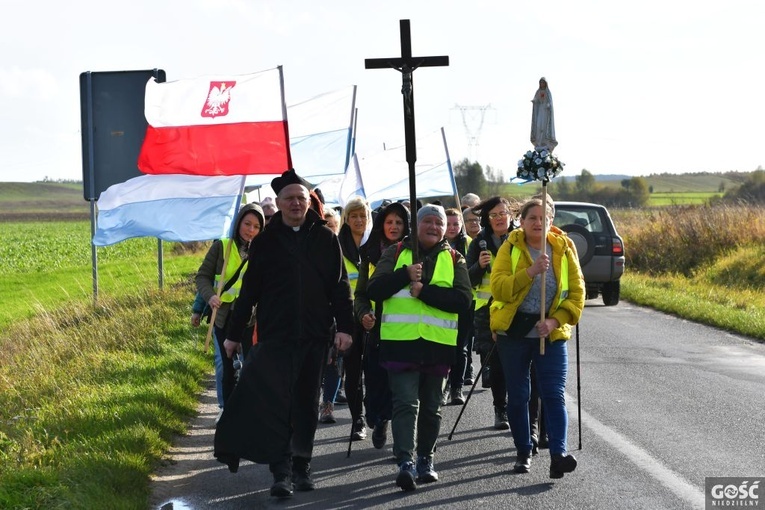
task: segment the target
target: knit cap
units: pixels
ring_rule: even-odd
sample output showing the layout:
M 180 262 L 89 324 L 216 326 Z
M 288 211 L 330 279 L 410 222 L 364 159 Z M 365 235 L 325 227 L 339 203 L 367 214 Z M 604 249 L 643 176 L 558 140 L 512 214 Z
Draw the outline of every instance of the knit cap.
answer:
M 417 213 L 417 219 L 419 223 L 427 216 L 438 216 L 445 225 L 447 221 L 445 211 L 443 207 L 439 205 L 427 204 L 419 209 Z

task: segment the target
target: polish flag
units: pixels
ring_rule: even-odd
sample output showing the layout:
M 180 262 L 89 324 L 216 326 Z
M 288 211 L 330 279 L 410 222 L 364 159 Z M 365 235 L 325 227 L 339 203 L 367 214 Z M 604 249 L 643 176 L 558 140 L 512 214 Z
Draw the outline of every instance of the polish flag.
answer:
M 209 176 L 265 174 L 279 174 L 291 168 L 286 110 L 281 66 L 273 69 L 253 74 L 223 77 L 208 77 L 159 83 L 150 78 L 146 86 L 145 111 L 148 127 L 138 160 L 138 168 L 145 174 L 185 174 Z

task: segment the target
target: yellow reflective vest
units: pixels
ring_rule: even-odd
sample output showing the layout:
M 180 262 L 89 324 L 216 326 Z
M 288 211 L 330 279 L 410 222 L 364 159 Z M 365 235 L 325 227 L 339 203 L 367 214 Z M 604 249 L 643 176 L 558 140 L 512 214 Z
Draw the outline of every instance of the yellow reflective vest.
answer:
M 242 262 L 240 254 L 236 244 L 231 247 L 228 261 L 223 281 L 225 285 L 234 275 Z M 230 288 L 223 292 L 220 298 L 223 303 L 232 303 L 240 293 L 242 278 L 247 268 L 247 262 L 245 262 L 237 279 Z M 231 239 L 221 239 L 223 247 L 223 253 L 225 254 L 229 244 L 233 242 Z M 220 279 L 220 275 L 216 275 L 214 287 L 217 289 Z
M 487 305 L 490 298 L 492 297 L 490 283 L 491 273 L 487 270 L 483 275 L 481 283 L 474 289 L 474 294 L 475 304 L 474 309 L 477 310 Z M 491 261 L 489 267 L 493 267 L 495 262 L 495 255 L 490 252 L 491 256 Z
M 410 341 L 422 338 L 429 341 L 450 346 L 456 346 L 457 340 L 457 322 L 458 314 L 443 311 L 427 304 L 417 298 L 411 296 L 409 288 L 405 287 L 383 302 L 383 311 L 381 327 L 381 338 L 385 340 L 400 341 Z M 443 250 L 438 254 L 433 276 L 429 284 L 452 289 L 454 281 L 454 259 L 450 250 Z M 412 264 L 412 251 L 407 248 L 402 250 L 397 259 L 394 271 L 404 266 Z
M 358 280 L 359 275 L 359 271 L 356 265 L 350 260 L 344 256 L 343 257 L 344 263 L 349 280 L 352 293 L 355 292 Z

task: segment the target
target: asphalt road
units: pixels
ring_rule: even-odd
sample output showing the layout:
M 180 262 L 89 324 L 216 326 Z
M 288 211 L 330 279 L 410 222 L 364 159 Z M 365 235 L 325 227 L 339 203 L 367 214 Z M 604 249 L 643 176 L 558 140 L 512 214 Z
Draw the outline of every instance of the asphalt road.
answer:
M 569 449 L 580 460 L 577 471 L 558 481 L 548 477 L 549 455 L 545 449 L 534 459 L 530 474 L 519 475 L 511 472 L 516 453 L 509 432 L 494 430 L 490 391 L 477 387 L 451 441 L 447 439 L 461 407 L 445 406 L 435 465 L 441 480 L 405 494 L 393 484 L 397 471 L 389 444 L 382 450 L 373 449 L 370 439 L 354 443 L 350 459 L 346 455 L 351 420 L 346 406 L 337 406 L 338 424 L 319 425 L 312 466 L 318 489 L 280 502 L 268 496 L 271 479 L 267 466 L 244 463 L 235 475 L 211 456 L 216 410 L 213 382 L 200 399 L 199 415 L 191 422 L 188 435 L 178 438 L 170 460 L 155 474 L 152 485 L 151 509 L 356 508 L 510 508 L 581 509 L 585 508 L 666 509 L 704 508 L 704 477 L 733 476 L 765 477 L 765 344 L 629 304 L 607 307 L 594 300 L 588 302 L 579 331 L 579 371 L 575 339 L 569 343 Z M 578 393 L 581 397 L 581 451 L 579 445 Z

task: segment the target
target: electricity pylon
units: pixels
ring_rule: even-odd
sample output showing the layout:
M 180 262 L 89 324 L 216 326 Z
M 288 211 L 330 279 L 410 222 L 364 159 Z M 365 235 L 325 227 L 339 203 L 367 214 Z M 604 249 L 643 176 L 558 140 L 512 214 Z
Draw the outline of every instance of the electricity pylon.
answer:
M 484 123 L 486 111 L 492 109 L 491 104 L 480 106 L 467 106 L 455 104 L 454 109 L 460 111 L 467 138 L 468 146 L 468 156 L 470 161 L 477 161 L 478 155 L 478 149 L 481 133 Z

